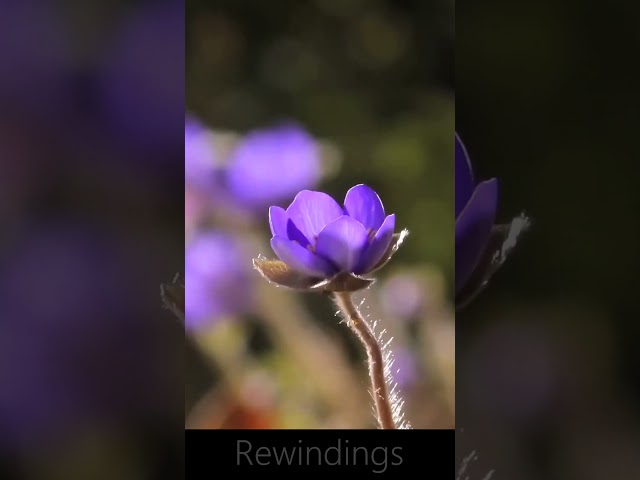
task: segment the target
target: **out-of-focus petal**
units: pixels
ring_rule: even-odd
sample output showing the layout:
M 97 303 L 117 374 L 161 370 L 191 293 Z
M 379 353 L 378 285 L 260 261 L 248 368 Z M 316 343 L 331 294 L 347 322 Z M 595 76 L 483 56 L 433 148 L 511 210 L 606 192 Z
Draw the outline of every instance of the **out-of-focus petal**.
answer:
M 383 256 L 390 246 L 395 227 L 395 214 L 387 216 L 368 247 L 364 251 L 354 272 L 357 274 L 362 274 L 372 269 L 383 257 Z
M 401 320 L 413 320 L 419 318 L 422 311 L 433 302 L 432 297 L 433 293 L 429 286 L 429 280 L 427 276 L 421 272 L 402 271 L 393 275 L 385 282 L 381 294 L 381 302 L 387 312 Z
M 330 223 L 343 215 L 342 209 L 336 201 L 330 196 L 324 193 L 315 191 L 303 190 L 295 198 L 287 210 L 288 216 L 295 225 L 310 242 L 314 243 L 322 229 Z
M 192 116 L 186 116 L 185 120 L 184 155 L 185 166 L 184 164 L 185 180 L 189 185 L 204 189 L 211 188 L 214 182 L 217 167 L 216 164 L 217 161 L 215 148 L 212 138 L 212 133 L 198 120 Z
M 296 192 L 313 187 L 321 176 L 321 161 L 320 152 L 316 141 L 310 134 L 297 124 L 290 122 L 269 128 L 257 129 L 248 133 L 233 152 L 230 158 L 227 173 L 227 185 L 237 202 L 246 207 L 257 209 L 291 198 Z
M 479 184 L 468 203 L 456 221 L 456 260 L 455 275 L 456 291 L 460 290 L 465 285 L 482 255 L 489 240 L 492 228 L 495 222 L 498 198 L 498 183 L 496 179 L 492 179 Z
M 474 190 L 475 182 L 469 156 L 457 132 L 455 135 L 455 214 L 457 218 L 469 200 Z
M 346 194 L 344 204 L 346 213 L 357 220 L 369 231 L 375 231 L 381 226 L 385 218 L 385 213 L 383 205 L 377 193 L 371 188 L 363 184 L 352 187 Z
M 410 389 L 419 379 L 419 371 L 418 362 L 414 353 L 409 348 L 405 347 L 403 348 L 395 349 L 393 365 L 391 369 L 393 378 L 400 389 Z
M 343 215 L 326 226 L 319 234 L 317 243 L 316 252 L 319 256 L 329 260 L 338 267 L 341 272 L 351 272 L 356 267 L 368 241 L 368 234 L 364 226 L 357 220 L 347 215 Z
M 309 250 L 299 244 L 284 237 L 276 236 L 271 239 L 271 246 L 279 259 L 295 270 L 306 275 L 319 278 L 325 278 L 330 276 L 335 273 L 335 269 L 325 260 L 314 254 Z
M 253 301 L 249 272 L 244 254 L 244 248 L 237 238 L 215 231 L 206 231 L 198 234 L 188 245 L 185 252 L 185 325 L 189 330 L 207 326 L 225 316 L 245 312 L 250 309 Z

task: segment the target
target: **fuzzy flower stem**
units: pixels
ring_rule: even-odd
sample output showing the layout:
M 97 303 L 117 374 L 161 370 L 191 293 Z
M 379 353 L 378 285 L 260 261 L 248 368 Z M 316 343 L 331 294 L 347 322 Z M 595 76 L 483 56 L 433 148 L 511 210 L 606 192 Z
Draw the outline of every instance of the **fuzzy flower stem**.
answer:
M 354 332 L 365 347 L 367 354 L 370 378 L 375 405 L 377 419 L 381 429 L 396 429 L 388 386 L 386 382 L 383 352 L 373 330 L 361 315 L 352 298 L 352 294 L 348 292 L 335 292 L 334 296 L 336 303 L 340 309 L 348 325 Z

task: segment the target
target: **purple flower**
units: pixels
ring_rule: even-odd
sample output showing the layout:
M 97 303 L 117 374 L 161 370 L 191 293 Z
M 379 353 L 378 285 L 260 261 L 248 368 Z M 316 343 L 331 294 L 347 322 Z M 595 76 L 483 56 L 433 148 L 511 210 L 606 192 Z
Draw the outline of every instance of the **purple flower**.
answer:
M 393 379 L 401 390 L 407 390 L 412 388 L 419 379 L 420 374 L 419 367 L 415 354 L 407 347 L 396 349 L 393 356 L 393 363 L 391 368 Z
M 212 141 L 212 134 L 197 118 L 187 115 L 185 118 L 185 179 L 187 183 L 198 188 L 207 188 L 212 186 L 214 182 L 216 173 L 216 163 L 217 157 L 214 145 Z
M 455 209 L 456 219 L 455 223 L 456 245 L 455 272 L 456 306 L 464 306 L 484 287 L 491 276 L 504 261 L 509 251 L 514 245 L 517 237 L 528 225 L 528 220 L 523 216 L 516 218 L 509 224 L 496 224 L 496 216 L 498 205 L 498 180 L 494 178 L 477 183 L 475 179 L 469 156 L 459 136 L 455 134 Z
M 269 128 L 258 129 L 248 133 L 231 154 L 226 174 L 227 187 L 237 202 L 246 208 L 259 209 L 291 197 L 300 190 L 314 186 L 321 175 L 321 162 L 319 148 L 314 138 L 301 127 L 293 123 L 288 123 Z
M 254 265 L 268 279 L 278 284 L 292 288 L 329 290 L 336 291 L 354 291 L 370 285 L 374 280 L 362 276 L 375 272 L 385 264 L 395 252 L 407 233 L 395 234 L 395 214 L 386 215 L 383 205 L 376 192 L 366 185 L 361 184 L 351 188 L 347 193 L 342 207 L 326 193 L 304 190 L 297 195 L 287 210 L 273 205 L 268 211 L 272 233 L 271 246 L 281 262 L 255 260 Z
M 187 330 L 207 327 L 223 317 L 246 312 L 250 310 L 253 300 L 249 275 L 244 254 L 244 249 L 239 240 L 217 231 L 207 231 L 197 234 L 187 247 L 185 255 L 185 323 Z
M 429 294 L 430 290 L 424 277 L 418 273 L 408 272 L 402 272 L 391 276 L 385 283 L 381 293 L 381 301 L 386 311 L 398 319 L 410 321 L 419 318 L 422 313 L 432 299 Z

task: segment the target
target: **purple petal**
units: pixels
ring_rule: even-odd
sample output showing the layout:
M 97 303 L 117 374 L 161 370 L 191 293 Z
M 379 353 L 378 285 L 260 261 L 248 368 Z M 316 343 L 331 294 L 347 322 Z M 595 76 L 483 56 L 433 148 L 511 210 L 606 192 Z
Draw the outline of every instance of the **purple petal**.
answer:
M 277 206 L 273 206 L 269 208 L 269 220 L 271 231 L 273 236 L 278 236 L 287 237 L 287 225 L 289 218 L 286 212 L 283 208 Z
M 342 209 L 334 199 L 325 193 L 306 190 L 302 190 L 295 198 L 287 210 L 287 213 L 290 219 L 300 231 L 310 242 L 315 243 L 315 240 L 324 227 L 336 219 L 343 215 Z
M 343 272 L 351 272 L 356 266 L 368 241 L 368 234 L 364 226 L 359 222 L 353 218 L 347 215 L 343 215 L 325 227 L 318 237 L 316 252 L 320 256 L 331 261 L 335 265 Z
M 465 207 L 474 191 L 474 186 L 475 182 L 469 156 L 458 134 L 455 134 L 455 214 L 457 218 Z
M 269 218 L 271 229 L 273 236 L 280 236 L 291 240 L 296 241 L 306 248 L 310 244 L 309 240 L 305 237 L 290 219 L 287 213 L 282 207 L 272 206 L 269 210 Z
M 271 239 L 271 245 L 278 258 L 295 270 L 307 275 L 314 277 L 323 278 L 331 276 L 336 270 L 325 260 L 316 255 L 306 248 L 295 242 L 280 236 L 276 236 Z
M 293 196 L 297 191 L 314 187 L 321 175 L 321 155 L 315 138 L 301 126 L 292 122 L 286 122 L 272 127 L 256 129 L 247 134 L 231 154 L 228 165 L 227 176 L 228 185 L 236 200 L 249 207 L 260 208 L 271 203 L 278 203 Z
M 221 318 L 222 316 L 245 312 L 251 302 L 250 273 L 245 266 L 245 253 L 244 248 L 237 238 L 214 231 L 200 232 L 189 244 L 185 251 L 185 321 L 188 329 L 207 325 Z
M 455 273 L 456 293 L 462 288 L 468 280 L 482 255 L 490 236 L 495 220 L 498 198 L 498 184 L 496 179 L 492 179 L 479 184 L 468 203 L 456 221 L 455 227 L 456 231 L 455 246 L 456 253 L 455 266 Z
M 212 138 L 212 133 L 196 118 L 187 114 L 185 118 L 184 157 L 184 168 L 185 180 L 190 186 L 194 186 L 205 190 L 215 186 L 215 180 L 218 173 L 217 158 L 217 153 Z
M 368 231 L 375 231 L 380 227 L 385 217 L 384 207 L 379 197 L 374 190 L 364 184 L 360 184 L 351 188 L 347 193 L 344 202 L 346 213 L 360 222 Z
M 394 357 L 392 369 L 393 378 L 400 388 L 405 389 L 411 388 L 419 378 L 419 368 L 416 356 L 409 348 L 403 347 L 405 348 L 396 349 L 394 353 Z
M 391 242 L 395 228 L 395 214 L 390 214 L 384 221 L 374 237 L 371 243 L 365 250 L 355 271 L 356 274 L 361 274 L 365 273 L 371 269 L 380 261 L 387 250 Z
M 306 248 L 312 244 L 305 236 L 296 226 L 290 218 L 287 223 L 287 236 L 290 240 L 298 242 L 302 246 Z

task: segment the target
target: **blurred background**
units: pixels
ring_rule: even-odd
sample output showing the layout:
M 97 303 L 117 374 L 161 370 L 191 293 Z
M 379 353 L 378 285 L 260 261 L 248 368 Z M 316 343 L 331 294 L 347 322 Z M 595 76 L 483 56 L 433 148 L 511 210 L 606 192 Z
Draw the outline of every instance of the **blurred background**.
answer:
M 160 302 L 160 283 L 169 282 L 183 267 L 184 240 L 183 232 L 184 2 L 64 1 L 25 0 L 0 2 L 0 460 L 0 478 L 69 479 L 160 478 L 161 472 L 180 479 L 183 436 L 183 327 Z
M 486 3 L 458 2 L 456 12 L 456 129 L 462 135 L 479 178 L 500 178 L 500 219 L 506 222 L 523 211 L 530 216 L 534 225 L 476 303 L 456 314 L 458 461 L 475 451 L 479 459 L 471 461 L 466 474 L 479 480 L 494 469 L 493 479 L 528 480 L 568 480 L 640 478 L 640 333 L 637 272 L 640 268 L 637 177 L 638 147 L 638 76 L 627 58 L 638 58 L 638 8 L 619 5 L 607 10 L 583 8 L 584 4 L 541 2 L 514 3 L 497 0 Z
M 349 187 L 364 182 L 379 192 L 388 213 L 396 212 L 398 229 L 407 227 L 411 233 L 391 263 L 380 273 L 377 284 L 367 292 L 363 310 L 370 321 L 378 320 L 393 342 L 395 381 L 405 402 L 405 418 L 416 428 L 453 428 L 454 422 L 453 224 L 453 145 L 454 113 L 453 71 L 454 3 L 448 0 L 414 1 L 308 0 L 268 2 L 191 0 L 187 6 L 185 157 L 186 310 L 185 403 L 186 428 L 207 429 L 242 428 L 375 428 L 363 350 L 345 325 L 341 324 L 330 299 L 321 295 L 293 293 L 266 283 L 252 267 L 252 257 L 275 257 L 269 246 L 268 206 L 287 206 L 302 188 L 325 191 L 341 203 Z

